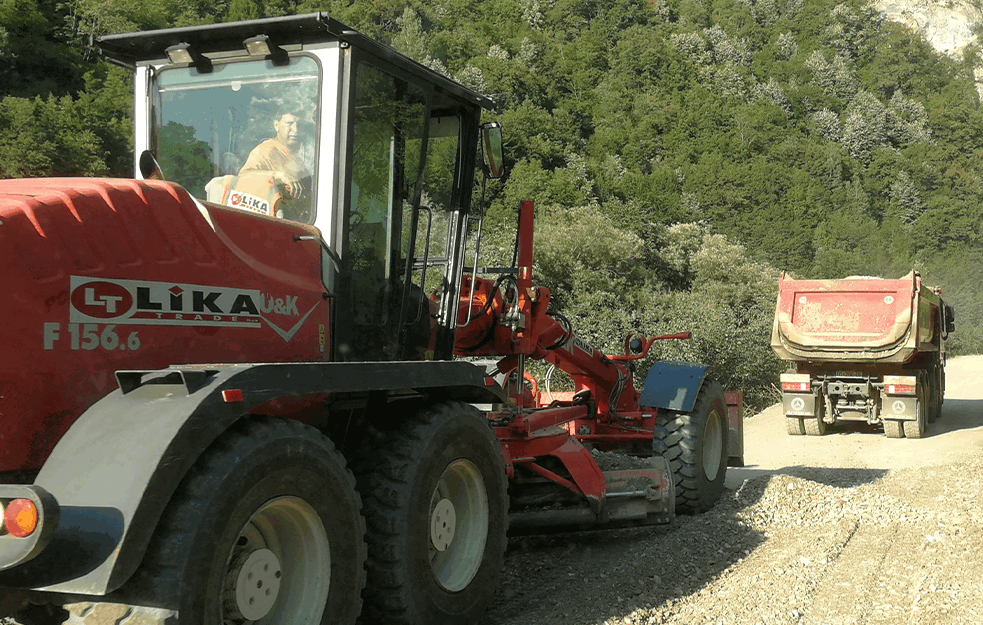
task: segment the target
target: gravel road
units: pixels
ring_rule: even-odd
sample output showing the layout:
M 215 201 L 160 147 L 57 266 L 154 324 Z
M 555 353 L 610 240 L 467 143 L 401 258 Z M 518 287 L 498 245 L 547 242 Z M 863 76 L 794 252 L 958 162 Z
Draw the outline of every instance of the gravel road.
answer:
M 928 428 L 928 438 L 919 440 L 887 439 L 880 430 L 859 422 L 836 426 L 824 437 L 788 437 L 779 405 L 745 421 L 746 467 L 730 470 L 724 499 L 708 514 L 677 519 L 672 525 L 650 528 L 517 538 L 510 540 L 505 579 L 486 621 L 491 625 L 792 624 L 983 624 L 983 384 L 983 356 L 952 358 L 947 367 L 946 399 L 942 417 Z

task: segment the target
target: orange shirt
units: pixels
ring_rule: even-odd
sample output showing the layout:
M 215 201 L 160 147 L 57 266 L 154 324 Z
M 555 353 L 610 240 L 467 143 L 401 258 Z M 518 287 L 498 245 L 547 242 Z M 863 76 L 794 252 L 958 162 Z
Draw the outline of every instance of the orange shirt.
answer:
M 289 147 L 273 137 L 262 142 L 251 151 L 245 163 L 240 170 L 240 174 L 250 171 L 282 171 L 297 180 L 312 176 L 299 157 L 291 151 Z

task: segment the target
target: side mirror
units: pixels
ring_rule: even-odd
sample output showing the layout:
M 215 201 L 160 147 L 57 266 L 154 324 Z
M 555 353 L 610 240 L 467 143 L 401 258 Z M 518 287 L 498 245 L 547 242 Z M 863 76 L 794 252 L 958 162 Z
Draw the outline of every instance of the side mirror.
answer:
M 944 317 L 945 333 L 955 332 L 955 317 L 954 308 L 948 304 L 944 304 Z
M 504 174 L 503 136 L 500 122 L 488 122 L 481 125 L 481 139 L 483 158 L 484 172 L 487 177 L 493 179 L 500 179 Z
M 152 152 L 148 150 L 144 150 L 140 155 L 138 164 L 141 175 L 145 179 L 164 180 L 164 176 L 159 164 L 156 160 Z

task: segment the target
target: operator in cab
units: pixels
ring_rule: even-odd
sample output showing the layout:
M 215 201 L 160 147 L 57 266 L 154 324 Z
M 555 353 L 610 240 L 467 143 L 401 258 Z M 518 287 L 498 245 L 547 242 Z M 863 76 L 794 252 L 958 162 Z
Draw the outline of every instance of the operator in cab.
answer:
M 236 208 L 242 208 L 273 216 L 308 222 L 311 212 L 312 174 L 299 153 L 304 130 L 308 124 L 301 106 L 288 104 L 280 107 L 272 122 L 274 136 L 263 141 L 253 148 L 231 184 L 225 203 Z

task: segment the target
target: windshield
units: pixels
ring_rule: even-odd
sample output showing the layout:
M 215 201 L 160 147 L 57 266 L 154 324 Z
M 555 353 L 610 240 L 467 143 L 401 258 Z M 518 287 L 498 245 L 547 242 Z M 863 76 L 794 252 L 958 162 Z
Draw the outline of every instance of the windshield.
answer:
M 319 70 L 317 63 L 310 57 L 293 57 L 288 66 L 276 67 L 269 60 L 255 60 L 217 65 L 212 72 L 203 74 L 192 68 L 166 68 L 157 75 L 154 103 L 153 145 L 164 177 L 181 185 L 197 197 L 264 214 L 312 223 L 315 211 L 312 201 L 317 172 L 316 149 Z

